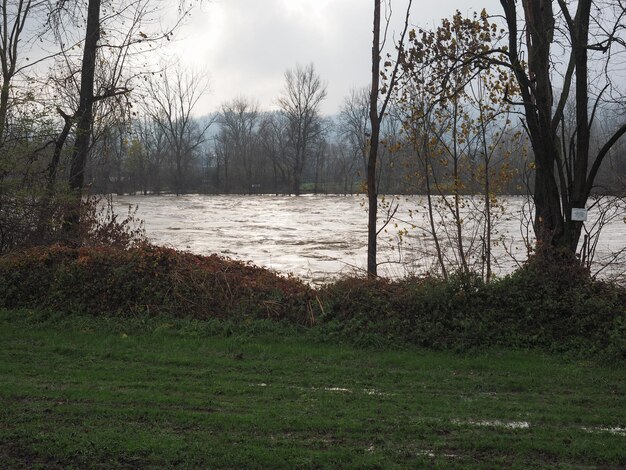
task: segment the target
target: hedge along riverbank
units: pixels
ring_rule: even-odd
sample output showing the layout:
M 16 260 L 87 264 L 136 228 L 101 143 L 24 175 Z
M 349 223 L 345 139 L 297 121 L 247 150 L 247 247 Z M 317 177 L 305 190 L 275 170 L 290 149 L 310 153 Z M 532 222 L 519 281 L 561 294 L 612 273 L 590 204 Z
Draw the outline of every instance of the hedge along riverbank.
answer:
M 267 319 L 282 320 L 319 330 L 325 338 L 344 340 L 363 345 L 381 343 L 409 343 L 428 348 L 465 351 L 485 347 L 537 348 L 588 355 L 600 355 L 616 360 L 626 360 L 626 288 L 591 280 L 586 274 L 556 261 L 532 261 L 514 274 L 487 284 L 472 276 L 458 276 L 446 281 L 430 277 L 392 281 L 349 278 L 315 289 L 292 277 L 284 277 L 265 269 L 213 255 L 203 256 L 147 245 L 127 250 L 101 247 L 76 249 L 61 246 L 41 247 L 0 257 L 0 308 L 52 309 L 61 312 L 101 315 L 165 315 L 203 319 L 213 318 L 234 320 Z
M 6 308 L 43 308 L 100 315 L 127 315 L 144 313 L 158 315 L 190 316 L 196 318 L 267 317 L 299 321 L 298 315 L 310 297 L 310 288 L 298 280 L 279 276 L 267 270 L 216 256 L 200 256 L 165 248 L 146 246 L 126 250 L 99 247 L 74 249 L 62 246 L 36 248 L 0 258 L 0 304 Z

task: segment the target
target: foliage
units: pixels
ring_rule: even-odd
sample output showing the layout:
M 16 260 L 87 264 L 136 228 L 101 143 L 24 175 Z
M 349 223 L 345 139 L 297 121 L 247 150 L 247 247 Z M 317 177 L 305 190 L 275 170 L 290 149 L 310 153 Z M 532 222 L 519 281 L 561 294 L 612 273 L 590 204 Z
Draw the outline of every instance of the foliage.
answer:
M 473 338 L 473 334 L 481 334 L 475 328 L 481 328 L 480 319 L 474 318 L 474 312 L 478 310 L 470 305 L 477 297 L 470 294 L 474 289 L 477 279 L 452 276 L 447 282 L 437 278 L 409 279 L 400 281 L 348 279 L 326 287 L 320 296 L 327 302 L 327 310 L 335 316 L 335 320 L 345 324 L 345 329 L 357 331 L 375 331 L 386 337 L 434 349 L 467 349 L 482 342 L 483 336 Z
M 433 242 L 432 257 L 437 259 L 437 269 L 446 279 L 448 271 L 482 272 L 487 282 L 493 277 L 492 265 L 497 263 L 492 251 L 497 237 L 496 226 L 504 211 L 504 205 L 499 196 L 511 191 L 517 168 L 522 162 L 513 161 L 511 147 L 517 147 L 521 133 L 515 132 L 510 117 L 511 103 L 503 99 L 505 94 L 511 99 L 516 93 L 512 74 L 500 65 L 489 66 L 478 60 L 468 60 L 489 50 L 502 33 L 484 11 L 465 19 L 458 10 L 452 19 L 444 19 L 435 30 L 410 30 L 407 44 L 400 44 L 401 53 L 398 59 L 403 71 L 394 99 L 396 109 L 402 123 L 402 139 L 397 150 L 404 148 L 409 154 L 408 165 L 415 170 L 406 174 L 406 181 L 410 188 L 427 196 L 428 236 Z
M 138 218 L 136 214 L 138 207 L 129 206 L 128 212 L 125 216 L 117 213 L 114 208 L 112 199 L 109 195 L 105 197 L 92 197 L 83 202 L 79 230 L 79 238 L 78 242 L 81 246 L 90 247 L 100 246 L 121 249 L 127 249 L 148 244 L 144 228 L 143 221 Z
M 34 203 L 32 195 L 28 194 L 23 191 L 11 190 L 11 192 L 7 191 L 6 185 L 0 185 L 0 255 L 10 251 L 21 245 L 28 244 L 35 234 L 39 212 L 38 204 Z
M 10 308 L 21 307 L 37 307 L 86 312 L 96 315 L 124 314 L 129 315 L 139 313 L 185 315 L 197 318 L 241 318 L 246 317 L 282 319 L 287 318 L 303 323 L 311 290 L 300 281 L 281 277 L 269 271 L 240 262 L 225 259 L 215 255 L 203 257 L 170 249 L 143 245 L 133 249 L 123 250 L 103 246 L 74 248 L 56 245 L 51 247 L 38 247 L 0 258 L 0 305 Z
M 80 206 L 80 222 L 76 230 L 69 232 L 64 225 L 64 221 L 72 202 L 66 192 L 60 192 L 52 197 L 43 196 L 32 191 L 16 191 L 12 190 L 0 196 L 0 255 L 29 248 L 34 246 L 58 243 L 78 247 L 110 246 L 119 249 L 126 249 L 147 243 L 143 223 L 136 215 L 137 208 L 130 208 L 126 216 L 115 211 L 111 197 L 103 197 L 97 196 L 86 198 Z
M 465 351 L 492 347 L 533 348 L 626 360 L 626 344 L 622 338 L 626 323 L 626 290 L 621 287 L 592 280 L 586 271 L 573 261 L 540 258 L 537 254 L 519 272 L 486 284 L 477 276 L 451 275 L 447 281 L 433 277 L 414 278 L 397 281 L 358 278 L 344 279 L 315 290 L 294 278 L 282 277 L 268 270 L 213 255 L 201 256 L 143 244 L 134 248 L 122 250 L 104 246 L 70 248 L 61 246 L 41 247 L 0 257 L 0 308 L 49 308 L 64 312 L 83 312 L 98 316 L 108 315 L 163 314 L 200 319 L 226 319 L 236 321 L 251 319 L 283 320 L 313 328 L 321 338 L 336 339 L 363 346 L 376 346 L 408 343 L 431 349 Z
M 554 350 L 577 350 L 591 354 L 604 351 L 622 359 L 626 358 L 626 350 L 623 343 L 615 335 L 615 331 L 626 318 L 626 291 L 623 287 L 592 280 L 587 270 L 569 256 L 567 251 L 560 253 L 551 249 L 540 251 L 531 257 L 526 265 L 515 273 L 488 287 L 486 300 L 491 303 L 490 314 L 493 322 L 504 331 L 511 329 L 516 332 L 516 343 L 523 345 L 526 343 Z
M 573 264 L 544 270 L 534 261 L 514 274 L 487 284 L 475 276 L 452 275 L 448 281 L 434 278 L 416 279 L 393 282 L 380 280 L 368 281 L 357 279 L 345 280 L 326 287 L 320 296 L 326 303 L 327 320 L 341 324 L 342 330 L 352 335 L 374 332 L 397 341 L 408 342 L 432 349 L 451 349 L 461 351 L 497 346 L 519 348 L 536 348 L 582 355 L 602 355 L 622 360 L 626 358 L 626 350 L 622 335 L 626 318 L 626 292 L 624 288 L 592 280 Z

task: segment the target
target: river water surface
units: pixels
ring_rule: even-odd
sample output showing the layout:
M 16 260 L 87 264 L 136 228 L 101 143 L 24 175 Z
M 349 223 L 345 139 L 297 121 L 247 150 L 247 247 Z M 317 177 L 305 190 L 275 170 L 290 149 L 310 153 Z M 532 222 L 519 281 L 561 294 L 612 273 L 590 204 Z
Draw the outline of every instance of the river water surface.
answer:
M 144 221 L 147 235 L 154 243 L 202 254 L 215 253 L 269 268 L 285 274 L 290 273 L 317 284 L 342 275 L 362 272 L 366 265 L 367 231 L 367 213 L 365 196 L 308 195 L 304 196 L 240 195 L 188 195 L 182 196 L 162 195 L 158 196 L 119 196 L 114 198 L 115 209 L 120 213 L 127 211 L 129 206 L 138 207 L 137 216 Z M 394 217 L 380 235 L 379 248 L 380 271 L 384 275 L 394 277 L 436 270 L 433 240 L 425 231 L 428 227 L 423 197 L 398 198 L 399 207 Z M 527 251 L 524 236 L 527 231 L 524 221 L 524 198 L 506 197 L 498 214 L 494 238 L 497 242 L 493 249 L 494 271 L 499 274 L 510 272 L 525 258 Z M 598 246 L 597 257 L 606 256 L 626 246 L 625 212 L 622 207 L 619 213 L 603 230 Z M 463 243 L 475 253 L 469 260 L 480 270 L 484 234 L 472 231 L 472 224 L 481 212 L 479 205 L 466 204 Z M 443 241 L 447 240 L 444 223 L 437 225 Z M 445 253 L 452 264 L 456 263 L 454 249 Z M 386 218 L 384 208 L 380 213 L 380 225 Z M 451 230 L 450 239 L 455 239 L 455 233 Z

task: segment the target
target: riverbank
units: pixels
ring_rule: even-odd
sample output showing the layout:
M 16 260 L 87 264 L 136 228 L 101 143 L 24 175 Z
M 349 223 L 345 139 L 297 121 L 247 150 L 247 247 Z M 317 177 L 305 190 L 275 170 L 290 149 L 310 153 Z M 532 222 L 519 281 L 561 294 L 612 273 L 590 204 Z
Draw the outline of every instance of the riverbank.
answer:
M 626 358 L 626 288 L 592 280 L 584 270 L 556 260 L 535 260 L 511 275 L 486 284 L 475 276 L 453 276 L 447 281 L 429 276 L 393 281 L 381 279 L 347 278 L 315 289 L 294 277 L 284 277 L 265 269 L 213 255 L 206 257 L 148 245 L 123 250 L 109 247 L 71 248 L 61 246 L 41 247 L 0 257 L 0 308 L 46 310 L 67 314 L 127 317 L 138 315 L 190 318 L 197 320 L 225 320 L 242 323 L 263 319 L 286 322 L 302 328 L 314 328 L 325 338 L 356 346 L 411 345 L 435 350 L 472 351 L 492 347 L 536 349 L 587 358 L 598 357 L 608 361 L 624 362 Z
M 626 383 L 623 368 L 536 352 L 492 349 L 468 356 L 445 352 L 431 352 L 408 346 L 395 350 L 355 347 L 324 342 L 309 330 L 291 324 L 254 320 L 246 323 L 139 315 L 123 318 L 0 310 L 0 459 L 7 468 L 108 467 L 315 468 L 360 467 L 509 468 L 574 467 L 619 468 L 626 465 L 623 449 L 626 418 Z

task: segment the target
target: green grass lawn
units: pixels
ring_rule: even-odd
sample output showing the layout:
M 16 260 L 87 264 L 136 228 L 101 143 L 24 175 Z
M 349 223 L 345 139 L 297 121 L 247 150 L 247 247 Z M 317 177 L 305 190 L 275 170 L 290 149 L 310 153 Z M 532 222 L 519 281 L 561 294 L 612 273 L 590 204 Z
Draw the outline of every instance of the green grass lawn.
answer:
M 592 362 L 575 361 L 534 352 L 492 351 L 469 357 L 411 349 L 389 351 L 365 349 L 322 343 L 309 333 L 263 323 L 245 326 L 166 319 L 97 319 L 84 317 L 50 318 L 37 313 L 0 311 L 0 468 L 64 467 L 319 468 L 357 467 L 516 468 L 552 467 L 569 468 L 626 468 L 626 374 L 623 365 L 605 366 Z

